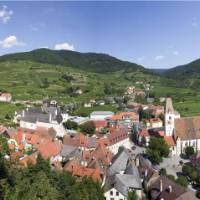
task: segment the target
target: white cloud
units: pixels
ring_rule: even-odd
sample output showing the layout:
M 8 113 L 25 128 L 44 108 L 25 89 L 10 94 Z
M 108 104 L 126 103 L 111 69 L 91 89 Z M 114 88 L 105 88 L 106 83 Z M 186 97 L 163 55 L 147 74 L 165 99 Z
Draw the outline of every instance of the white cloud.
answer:
M 164 58 L 164 56 L 160 55 L 157 56 L 156 55 L 154 59 L 157 61 L 165 59 Z
M 56 50 L 71 50 L 71 51 L 75 50 L 74 45 L 72 44 L 70 44 L 66 42 L 64 43 L 56 44 L 54 48 Z
M 173 54 L 175 56 L 179 55 L 179 52 L 178 51 L 174 51 Z
M 12 15 L 13 15 L 13 11 L 9 9 L 6 5 L 5 5 L 1 7 L 0 10 L 0 21 L 1 21 L 5 24 L 10 20 Z
M 3 40 L 1 41 L 0 42 L 0 46 L 4 48 L 10 48 L 14 46 L 23 46 L 26 44 L 22 42 L 19 42 L 16 36 L 12 35 L 10 36 L 9 36 Z

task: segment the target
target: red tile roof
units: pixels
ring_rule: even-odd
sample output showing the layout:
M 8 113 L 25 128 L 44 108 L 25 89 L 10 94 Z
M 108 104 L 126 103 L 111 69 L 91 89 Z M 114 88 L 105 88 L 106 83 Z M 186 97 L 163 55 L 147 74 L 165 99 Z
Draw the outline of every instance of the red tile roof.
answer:
M 164 139 L 166 143 L 170 146 L 175 146 L 175 142 L 172 136 L 164 136 Z
M 98 129 L 99 129 L 105 126 L 107 126 L 107 121 L 105 120 L 94 120 L 93 122 L 97 130 Z
M 20 159 L 19 163 L 23 166 L 21 167 L 26 167 L 30 161 L 32 164 L 36 164 L 36 162 L 37 154 L 35 153 L 31 154 L 30 156 L 26 156 L 22 159 Z
M 120 112 L 116 114 L 111 117 L 111 119 L 115 121 L 120 120 L 121 120 L 125 117 L 129 117 L 132 121 L 134 121 L 138 120 L 138 116 L 137 113 L 133 112 Z
M 139 136 L 142 137 L 146 137 L 150 136 L 149 132 L 147 131 L 149 130 L 143 129 L 139 131 Z
M 118 128 L 114 130 L 113 130 L 109 133 L 107 135 L 108 141 L 109 139 L 109 144 L 114 144 L 119 142 L 123 140 L 128 138 L 128 134 L 127 130 L 121 127 L 119 128 Z
M 91 168 L 85 167 L 79 164 L 80 163 L 76 160 L 74 160 L 70 161 L 66 166 L 65 164 L 64 170 L 71 172 L 73 176 L 82 177 L 86 177 L 84 176 L 91 177 L 94 181 L 98 181 L 100 182 L 102 181 L 101 174 L 100 170 L 96 168 L 95 169 Z
M 48 158 L 52 158 L 50 157 L 55 156 L 59 154 L 61 150 L 62 146 L 62 143 L 60 141 L 56 141 L 48 140 L 50 141 L 46 141 L 45 143 L 38 145 L 38 152 L 41 153 L 42 157 L 46 159 Z

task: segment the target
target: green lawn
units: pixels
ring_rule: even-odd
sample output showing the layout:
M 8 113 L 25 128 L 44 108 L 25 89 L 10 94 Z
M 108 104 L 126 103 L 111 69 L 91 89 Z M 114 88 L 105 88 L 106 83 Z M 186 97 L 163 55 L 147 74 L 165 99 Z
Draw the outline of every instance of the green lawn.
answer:
M 19 111 L 23 109 L 24 107 L 24 106 L 20 104 L 16 104 L 4 103 L 0 102 L 0 124 L 8 125 L 12 125 L 13 124 L 12 121 L 15 111 Z

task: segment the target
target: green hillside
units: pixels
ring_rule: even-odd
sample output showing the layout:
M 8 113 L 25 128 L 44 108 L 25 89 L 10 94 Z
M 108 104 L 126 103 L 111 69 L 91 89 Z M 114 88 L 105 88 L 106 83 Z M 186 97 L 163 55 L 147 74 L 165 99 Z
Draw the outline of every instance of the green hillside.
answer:
M 139 70 L 143 72 L 150 73 L 152 73 L 150 71 L 139 65 L 132 63 L 120 60 L 111 56 L 105 54 L 89 53 L 81 53 L 73 51 L 62 50 L 56 51 L 57 50 L 43 49 L 39 49 L 28 52 L 11 54 L 5 55 L 0 57 L 0 62 L 13 61 L 28 61 L 37 62 L 45 64 L 60 65 L 73 68 L 80 69 L 92 72 L 104 73 L 109 72 L 113 72 L 121 70 Z
M 191 88 L 197 90 L 195 89 L 200 89 L 200 59 L 198 59 L 194 61 L 187 64 L 175 67 L 168 70 L 163 74 L 166 76 L 166 77 L 174 79 L 178 81 L 182 81 L 183 88 L 184 87 Z
M 15 100 L 41 100 L 47 97 L 56 99 L 61 102 L 76 101 L 83 102 L 89 99 L 94 98 L 101 98 L 105 96 L 116 96 L 122 94 L 126 86 L 133 84 L 138 80 L 155 81 L 159 78 L 153 75 L 144 73 L 139 70 L 126 72 L 122 70 L 121 71 L 102 73 L 98 73 L 90 72 L 75 68 L 58 65 L 38 63 L 30 61 L 9 61 L 5 62 L 0 62 L 0 90 L 5 91 L 11 92 Z M 72 95 L 73 91 L 80 88 L 84 93 L 80 95 Z
M 174 99 L 175 106 L 184 116 L 200 114 L 200 110 L 199 103 L 200 93 L 197 73 L 192 76 L 187 75 L 187 79 L 182 75 L 171 75 L 172 71 L 160 76 L 138 65 L 127 62 L 121 61 L 113 57 L 104 54 L 86 53 L 86 54 L 68 51 L 56 51 L 44 49 L 40 49 L 31 52 L 6 55 L 0 57 L 0 91 L 9 91 L 12 95 L 14 100 L 28 100 L 35 101 L 42 100 L 45 98 L 53 98 L 61 103 L 72 102 L 82 103 L 94 98 L 99 99 L 106 97 L 122 96 L 124 91 L 127 86 L 134 85 L 138 81 L 142 81 L 145 83 L 150 83 L 153 87 L 152 92 L 157 99 L 162 96 L 170 96 Z M 7 114 L 14 113 L 14 110 L 19 109 L 15 106 L 1 105 L 1 110 L 0 119 L 4 119 Z M 79 88 L 82 92 L 82 94 L 77 94 L 75 93 Z

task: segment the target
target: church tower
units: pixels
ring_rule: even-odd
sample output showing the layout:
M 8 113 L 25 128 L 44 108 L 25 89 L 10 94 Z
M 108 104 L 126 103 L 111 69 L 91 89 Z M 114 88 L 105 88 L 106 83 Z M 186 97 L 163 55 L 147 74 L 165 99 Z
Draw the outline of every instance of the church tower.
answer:
M 174 121 L 176 117 L 175 115 L 175 111 L 173 107 L 172 100 L 171 98 L 166 98 L 165 116 L 165 135 L 167 136 L 171 136 L 173 135 L 174 125 Z

